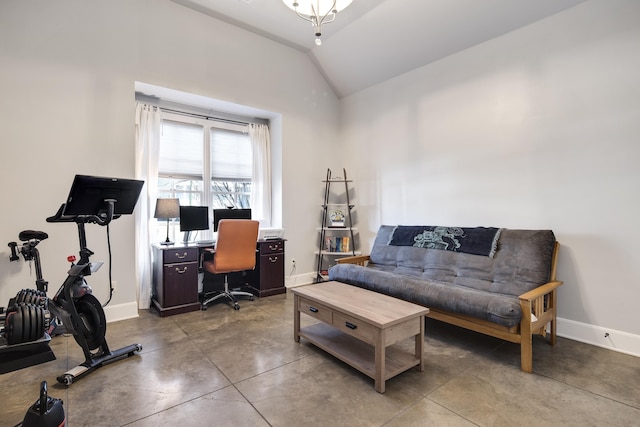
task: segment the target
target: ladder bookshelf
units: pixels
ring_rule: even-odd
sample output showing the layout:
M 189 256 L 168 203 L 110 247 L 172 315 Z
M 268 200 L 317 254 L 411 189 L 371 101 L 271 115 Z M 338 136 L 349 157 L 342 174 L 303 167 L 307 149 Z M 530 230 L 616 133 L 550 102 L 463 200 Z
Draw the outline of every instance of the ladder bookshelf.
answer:
M 350 187 L 354 182 L 348 178 L 345 168 L 341 177 L 332 176 L 331 170 L 327 169 L 326 178 L 322 181 L 325 185 L 321 224 L 319 230 L 319 239 L 317 255 L 316 283 L 326 281 L 328 267 L 334 262 L 336 257 L 357 255 L 356 244 L 354 237 L 355 230 L 352 211 L 355 205 L 351 204 Z M 336 194 L 332 192 L 332 184 L 334 188 L 344 186 L 344 194 Z

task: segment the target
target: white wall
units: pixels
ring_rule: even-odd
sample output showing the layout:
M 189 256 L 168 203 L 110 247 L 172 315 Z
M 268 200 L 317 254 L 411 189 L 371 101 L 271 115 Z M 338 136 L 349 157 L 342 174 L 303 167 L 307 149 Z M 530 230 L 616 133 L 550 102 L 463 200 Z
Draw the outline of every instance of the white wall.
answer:
M 553 229 L 561 245 L 558 278 L 566 283 L 559 291 L 559 333 L 607 347 L 640 354 L 640 328 L 635 301 L 640 300 L 640 254 L 638 250 L 640 207 L 640 84 L 640 2 L 632 0 L 592 1 L 396 78 L 342 100 L 342 136 L 360 193 L 357 201 L 365 247 L 369 246 L 379 224 L 419 224 Z
M 304 212 L 319 210 L 320 181 L 326 168 L 325 153 L 337 143 L 338 101 L 306 55 L 165 0 L 111 0 L 107 2 L 76 0 L 29 0 L 5 0 L 0 3 L 0 135 L 2 150 L 0 161 L 0 183 L 4 202 L 0 214 L 0 242 L 15 241 L 20 230 L 39 229 L 48 232 L 51 238 L 40 244 L 44 275 L 55 291 L 66 275 L 66 255 L 78 253 L 77 233 L 73 224 L 49 224 L 45 221 L 64 201 L 75 173 L 130 178 L 134 176 L 134 81 L 139 81 L 270 111 L 280 115 L 274 122 L 274 135 L 281 140 L 273 163 L 282 167 L 282 225 L 287 231 L 287 261 L 295 256 L 300 271 L 313 271 L 315 241 L 316 216 Z M 111 306 L 135 306 L 133 217 L 123 217 L 112 224 L 113 277 L 119 285 Z M 0 305 L 4 306 L 19 289 L 33 287 L 34 277 L 25 261 L 9 263 L 9 249 L 4 242 L 0 248 Z M 93 260 L 107 260 L 105 229 L 94 225 L 88 227 L 88 246 L 96 253 Z M 89 279 L 99 300 L 107 300 L 107 271 L 106 267 Z

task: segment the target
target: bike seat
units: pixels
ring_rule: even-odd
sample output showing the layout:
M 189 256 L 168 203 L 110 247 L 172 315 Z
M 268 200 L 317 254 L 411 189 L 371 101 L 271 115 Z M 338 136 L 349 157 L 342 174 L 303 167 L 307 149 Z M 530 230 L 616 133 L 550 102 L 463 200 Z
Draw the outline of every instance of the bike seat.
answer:
M 48 234 L 46 232 L 30 230 L 25 230 L 19 233 L 19 240 L 24 242 L 27 241 L 34 239 L 39 240 L 44 240 L 48 238 Z

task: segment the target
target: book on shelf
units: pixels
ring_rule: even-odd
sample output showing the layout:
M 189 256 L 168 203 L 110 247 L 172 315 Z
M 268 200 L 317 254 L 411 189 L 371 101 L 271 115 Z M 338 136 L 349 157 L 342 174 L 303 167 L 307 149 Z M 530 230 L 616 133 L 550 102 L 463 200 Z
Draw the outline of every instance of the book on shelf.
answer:
M 325 236 L 325 251 L 330 252 L 350 252 L 350 236 Z

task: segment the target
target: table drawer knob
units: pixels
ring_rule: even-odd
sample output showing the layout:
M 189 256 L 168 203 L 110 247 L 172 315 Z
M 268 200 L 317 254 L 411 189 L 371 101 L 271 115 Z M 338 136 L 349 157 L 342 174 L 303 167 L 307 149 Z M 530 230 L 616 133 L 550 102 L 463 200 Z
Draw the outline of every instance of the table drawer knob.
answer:
M 184 252 L 182 256 L 178 253 L 175 253 L 175 255 L 178 259 L 182 259 L 186 258 L 187 254 L 187 252 Z
M 345 326 L 350 329 L 354 330 L 357 329 L 357 325 L 354 324 L 347 321 L 346 323 L 345 321 Z
M 180 268 L 176 267 L 176 269 L 175 269 L 178 274 L 184 274 L 188 269 L 188 267 L 185 267 L 181 270 Z
M 309 308 L 309 312 L 310 311 L 314 313 L 317 313 L 319 311 L 316 307 L 310 306 Z
M 269 261 L 272 263 L 274 263 L 278 261 L 278 257 L 276 256 L 274 257 L 269 257 Z

